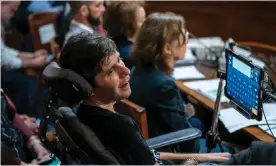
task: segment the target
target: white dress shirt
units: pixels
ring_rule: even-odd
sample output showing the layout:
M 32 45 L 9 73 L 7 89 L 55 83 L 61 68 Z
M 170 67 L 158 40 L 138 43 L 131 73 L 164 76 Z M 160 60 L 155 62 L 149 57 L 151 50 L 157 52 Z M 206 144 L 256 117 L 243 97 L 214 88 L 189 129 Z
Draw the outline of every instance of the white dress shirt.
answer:
M 3 40 L 1 38 L 1 67 L 3 67 L 9 69 L 18 69 L 22 67 L 22 60 L 18 57 L 19 53 L 19 51 L 12 48 L 10 48 L 4 44 Z
M 70 24 L 69 30 L 65 36 L 65 40 L 64 44 L 66 43 L 69 38 L 73 35 L 75 35 L 85 31 L 88 31 L 92 33 L 95 31 L 90 27 L 86 26 L 86 25 L 81 23 L 74 20 L 72 20 Z

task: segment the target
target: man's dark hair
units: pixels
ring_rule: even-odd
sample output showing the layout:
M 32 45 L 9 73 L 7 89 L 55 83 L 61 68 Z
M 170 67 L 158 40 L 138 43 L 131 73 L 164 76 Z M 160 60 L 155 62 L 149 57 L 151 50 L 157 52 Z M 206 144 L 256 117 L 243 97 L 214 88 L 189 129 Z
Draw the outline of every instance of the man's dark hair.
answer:
M 101 71 L 103 63 L 106 62 L 105 59 L 116 52 L 116 47 L 115 43 L 111 39 L 106 36 L 102 36 L 96 32 L 92 33 L 87 31 L 76 35 L 74 35 L 68 39 L 67 43 L 66 43 L 61 51 L 59 63 L 62 68 L 70 69 L 74 71 L 86 79 L 89 83 L 94 84 L 94 79 L 97 73 Z
M 71 9 L 71 10 L 73 14 L 74 15 L 78 13 L 82 5 L 89 5 L 94 1 L 69 1 L 69 2 Z

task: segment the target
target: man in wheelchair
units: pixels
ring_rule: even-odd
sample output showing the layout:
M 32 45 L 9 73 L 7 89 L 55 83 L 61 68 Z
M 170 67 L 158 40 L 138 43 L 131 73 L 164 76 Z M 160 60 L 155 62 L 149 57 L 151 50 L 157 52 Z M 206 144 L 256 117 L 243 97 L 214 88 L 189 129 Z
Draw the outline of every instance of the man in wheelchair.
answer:
M 230 153 L 183 154 L 168 153 L 162 152 L 158 153 L 151 148 L 161 146 L 149 146 L 150 141 L 145 141 L 138 127 L 133 119 L 127 116 L 117 113 L 114 108 L 115 102 L 129 97 L 131 90 L 129 84 L 129 77 L 130 71 L 124 64 L 120 58 L 113 41 L 107 37 L 94 33 L 85 32 L 71 37 L 65 45 L 61 52 L 60 59 L 60 67 L 54 63 L 47 66 L 43 73 L 43 75 L 51 90 L 56 94 L 67 100 L 68 104 L 74 104 L 77 102 L 82 101 L 77 111 L 77 118 L 71 113 L 69 108 L 63 107 L 59 109 L 60 113 L 64 116 L 69 117 L 75 121 L 67 122 L 64 128 L 66 131 L 68 126 L 74 127 L 73 124 L 77 124 L 79 120 L 82 125 L 73 132 L 68 133 L 81 149 L 90 157 L 94 155 L 96 162 L 85 164 L 111 164 L 138 165 L 153 165 L 161 163 L 164 160 L 171 160 L 200 162 L 215 162 L 220 163 L 229 160 Z M 92 140 L 96 141 L 96 148 L 100 149 L 101 155 L 96 154 L 97 152 L 89 150 L 88 146 L 93 145 L 86 143 Z M 100 161 L 100 158 L 104 159 L 108 158 L 109 162 Z M 86 138 L 79 136 L 84 134 Z

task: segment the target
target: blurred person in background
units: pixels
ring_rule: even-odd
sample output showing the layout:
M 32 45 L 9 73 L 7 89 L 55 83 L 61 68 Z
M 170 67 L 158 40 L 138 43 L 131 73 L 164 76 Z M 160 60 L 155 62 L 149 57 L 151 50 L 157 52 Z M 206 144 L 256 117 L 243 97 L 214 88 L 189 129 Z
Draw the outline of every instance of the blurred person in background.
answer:
M 73 35 L 80 33 L 84 31 L 88 31 L 92 33 L 96 31 L 103 35 L 104 34 L 104 30 L 101 24 L 102 22 L 102 18 L 103 14 L 105 11 L 105 6 L 103 1 L 69 1 L 70 5 L 73 16 L 73 20 L 71 22 L 69 28 L 69 30 L 65 36 L 65 42 Z
M 146 16 L 146 13 L 144 9 L 144 2 L 142 1 L 122 1 L 120 2 L 110 2 L 104 15 L 104 18 L 103 25 L 109 36 L 114 40 L 120 54 L 120 56 L 128 68 L 131 69 L 132 66 L 130 60 L 130 54 L 133 43 L 137 32 L 140 28 L 145 20 Z
M 4 39 L 6 25 L 9 25 L 10 20 L 14 15 L 20 4 L 20 1 L 2 1 L 1 4 L 1 63 L 1 70 L 2 68 L 1 77 L 1 86 L 5 91 L 12 99 L 17 107 L 19 113 L 29 114 L 28 109 L 29 111 L 28 105 L 29 106 L 28 94 L 29 86 L 28 79 L 24 73 L 24 68 L 41 68 L 45 66 L 47 62 L 47 58 L 48 54 L 46 50 L 38 50 L 32 53 L 30 52 L 24 52 L 16 50 L 5 45 L 5 37 Z
M 33 46 L 33 42 L 30 31 L 29 22 L 29 15 L 34 14 L 46 12 L 51 12 L 56 13 L 57 17 L 57 33 L 58 43 L 61 44 L 63 43 L 64 37 L 67 31 L 68 31 L 69 25 L 72 19 L 72 14 L 71 12 L 69 3 L 66 1 L 42 0 L 44 1 L 31 0 L 29 1 L 22 1 L 18 9 L 15 13 L 15 15 L 11 20 L 12 25 L 16 26 L 16 29 L 23 34 L 24 38 L 23 49 L 25 51 L 32 51 L 34 50 Z
M 10 153 L 7 157 L 10 157 L 10 159 L 4 158 L 1 159 L 9 163 L 6 164 L 24 164 L 24 162 L 30 162 L 34 158 L 40 159 L 44 156 L 48 154 L 48 152 L 42 145 L 36 134 L 38 131 L 38 125 L 35 124 L 35 119 L 29 117 L 25 115 L 21 115 L 17 113 L 16 108 L 13 103 L 7 95 L 1 90 L 1 150 L 3 145 L 7 146 L 4 150 L 9 149 L 11 150 Z M 33 157 L 31 152 L 35 152 Z
M 64 37 L 69 28 L 69 25 L 71 21 L 72 17 L 70 10 L 70 4 L 66 1 L 55 1 L 45 0 L 41 1 L 33 0 L 27 1 L 22 1 L 19 6 L 15 13 L 10 22 L 11 22 L 10 26 L 16 31 L 20 32 L 23 38 L 23 42 L 20 43 L 21 50 L 30 52 L 34 51 L 34 43 L 32 35 L 29 24 L 29 16 L 42 13 L 55 13 L 56 17 L 56 31 L 55 40 L 59 45 L 63 45 Z M 34 107 L 32 113 L 33 116 L 40 117 L 42 110 L 39 106 L 44 99 L 45 94 L 46 90 L 43 86 L 42 89 L 41 94 L 39 97 L 37 92 L 38 88 L 38 79 L 35 77 L 28 77 L 28 87 L 29 85 L 28 92 L 29 104 Z M 15 41 L 7 41 L 7 44 L 13 42 L 15 43 Z M 18 107 L 19 113 L 20 111 L 22 107 Z M 35 97 L 38 97 L 41 100 L 39 100 Z M 5 89 L 8 94 L 10 93 Z
M 46 64 L 47 52 L 46 50 L 39 50 L 33 53 L 27 52 L 21 52 L 17 50 L 8 47 L 4 44 L 5 38 L 4 40 L 5 29 L 7 25 L 8 25 L 10 20 L 14 15 L 14 14 L 18 8 L 20 1 L 3 1 L 5 2 L 1 2 L 1 30 L 2 34 L 1 39 L 1 67 L 3 67 L 7 69 L 17 69 L 29 67 L 35 68 L 36 67 L 42 67 Z

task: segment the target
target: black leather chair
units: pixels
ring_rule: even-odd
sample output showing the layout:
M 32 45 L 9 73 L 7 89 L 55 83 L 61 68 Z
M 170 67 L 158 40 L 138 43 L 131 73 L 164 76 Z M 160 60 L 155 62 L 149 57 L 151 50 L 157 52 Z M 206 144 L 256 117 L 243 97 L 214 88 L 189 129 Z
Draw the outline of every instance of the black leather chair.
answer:
M 41 120 L 39 134 L 41 139 L 46 145 L 62 162 L 62 164 L 120 164 L 116 158 L 105 147 L 100 141 L 94 132 L 89 128 L 80 122 L 70 107 L 77 104 L 92 93 L 93 89 L 87 81 L 72 70 L 60 68 L 57 63 L 53 62 L 47 66 L 43 72 L 43 77 L 49 88 L 45 112 Z M 192 140 L 201 137 L 201 133 L 198 129 L 192 128 L 182 130 L 146 140 L 150 148 L 158 149 L 179 143 Z M 50 142 L 46 136 L 47 128 L 51 122 L 54 122 L 56 126 L 56 139 Z

